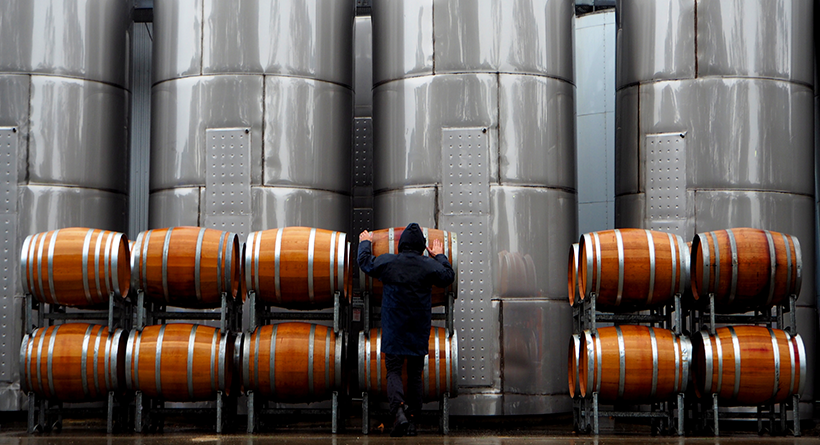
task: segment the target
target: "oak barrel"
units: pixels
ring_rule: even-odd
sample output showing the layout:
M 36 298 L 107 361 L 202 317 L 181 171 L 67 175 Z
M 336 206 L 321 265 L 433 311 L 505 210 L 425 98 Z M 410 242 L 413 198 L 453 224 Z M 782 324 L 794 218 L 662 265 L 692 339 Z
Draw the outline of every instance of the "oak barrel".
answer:
M 79 402 L 105 400 L 109 391 L 118 392 L 125 389 L 125 372 L 126 332 L 120 329 L 110 332 L 106 326 L 78 323 L 67 323 L 44 328 L 39 328 L 23 338 L 20 351 L 19 366 L 21 373 L 21 389 L 25 392 L 33 392 L 39 396 L 49 399 L 70 402 Z
M 573 398 L 580 394 L 580 381 L 579 377 L 580 363 L 580 359 L 582 348 L 582 334 L 573 334 L 570 339 L 568 350 L 568 381 L 569 395 Z
M 579 283 L 582 299 L 593 293 L 597 294 L 596 305 L 597 309 L 635 311 L 663 305 L 672 300 L 676 293 L 684 294 L 689 281 L 689 253 L 682 238 L 669 233 L 640 229 L 616 229 L 583 234 L 579 243 Z
M 582 397 L 591 397 L 593 392 L 598 392 L 599 402 L 623 402 L 648 403 L 664 401 L 686 390 L 692 359 L 692 345 L 688 337 L 675 335 L 669 330 L 644 326 L 623 325 L 610 327 L 598 328 L 596 334 L 588 330 L 584 332 L 584 338 L 580 360 L 580 388 Z
M 693 335 L 694 359 L 693 375 L 696 393 L 700 397 L 707 397 L 716 392 L 721 403 L 737 405 L 757 405 L 783 402 L 795 394 L 802 394 L 808 376 L 806 367 L 807 356 L 801 335 L 792 336 L 786 331 L 759 326 L 735 326 L 716 328 L 714 337 L 705 329 Z
M 702 306 L 709 304 L 709 294 L 714 294 L 716 312 L 729 313 L 769 308 L 787 302 L 791 294 L 799 295 L 802 282 L 802 256 L 799 241 L 795 236 L 771 231 L 749 228 L 735 228 L 697 234 L 693 240 L 692 248 L 692 295 Z
M 179 402 L 213 400 L 219 390 L 229 395 L 232 382 L 234 351 L 234 341 L 230 333 L 220 333 L 218 328 L 202 325 L 181 323 L 146 326 L 141 332 L 134 330 L 129 335 L 126 350 L 126 383 L 129 390 L 140 391 L 150 397 Z
M 255 291 L 257 299 L 268 304 L 291 309 L 320 309 L 334 306 L 334 292 L 340 292 L 343 299 L 350 294 L 351 286 L 349 248 L 345 233 L 308 227 L 288 227 L 250 233 L 243 257 L 244 287 L 249 291 Z
M 245 391 L 253 391 L 271 400 L 294 403 L 330 400 L 334 391 L 343 390 L 343 333 L 335 334 L 332 327 L 295 321 L 258 327 L 253 333 L 245 336 L 242 358 L 242 382 Z
M 20 270 L 24 292 L 32 294 L 40 302 L 74 306 L 107 306 L 110 293 L 120 296 L 126 296 L 129 290 L 130 276 L 130 256 L 127 237 L 124 233 L 87 228 L 67 228 L 31 235 L 25 238 L 21 251 Z
M 133 288 L 142 290 L 145 294 L 146 298 L 166 305 L 191 308 L 212 308 L 221 306 L 221 296 L 224 291 L 231 298 L 236 298 L 241 277 L 240 252 L 238 236 L 233 233 L 206 228 L 192 227 L 174 227 L 172 228 L 148 230 L 139 234 L 136 240 L 134 249 L 131 275 Z
M 424 358 L 424 366 L 422 378 L 423 392 L 422 397 L 425 402 L 438 401 L 444 393 L 449 393 L 450 398 L 456 397 L 458 393 L 458 347 L 456 335 L 450 336 L 446 328 L 432 327 L 429 339 L 428 355 Z M 359 387 L 361 391 L 366 391 L 379 397 L 387 398 L 387 373 L 385 356 L 381 351 L 381 329 L 375 328 L 370 330 L 369 336 L 365 336 L 365 332 L 360 332 L 359 336 L 358 359 L 358 367 Z M 407 391 L 406 362 L 402 374 L 404 390 Z
M 445 255 L 448 259 L 456 274 L 456 278 L 451 285 L 445 288 L 432 287 L 432 306 L 438 306 L 447 304 L 446 297 L 448 292 L 452 292 L 457 298 L 458 294 L 457 286 L 458 280 L 458 242 L 456 233 L 437 229 L 422 228 L 428 247 L 432 245 L 432 241 L 437 239 L 442 241 Z M 375 257 L 384 254 L 399 254 L 398 245 L 404 227 L 377 230 L 372 232 L 373 236 L 371 252 Z M 380 306 L 383 290 L 382 282 L 369 276 L 360 270 L 359 286 L 371 293 L 371 303 L 375 306 Z M 424 255 L 428 256 L 426 250 Z
M 569 248 L 567 272 L 568 288 L 568 297 L 570 305 L 573 306 L 575 302 L 581 299 L 578 281 L 579 248 L 580 243 L 573 243 Z

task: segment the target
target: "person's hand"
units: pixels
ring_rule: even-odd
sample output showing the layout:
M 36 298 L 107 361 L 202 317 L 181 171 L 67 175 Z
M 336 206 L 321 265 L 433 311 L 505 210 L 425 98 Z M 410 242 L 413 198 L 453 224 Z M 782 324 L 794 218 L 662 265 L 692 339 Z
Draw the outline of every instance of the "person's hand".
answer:
M 432 241 L 432 247 L 426 247 L 427 251 L 431 257 L 434 257 L 439 254 L 443 254 L 444 252 L 443 248 L 443 244 L 441 240 L 436 239 Z
M 373 236 L 372 232 L 370 232 L 366 230 L 360 233 L 359 238 L 359 242 L 366 241 L 372 241 Z

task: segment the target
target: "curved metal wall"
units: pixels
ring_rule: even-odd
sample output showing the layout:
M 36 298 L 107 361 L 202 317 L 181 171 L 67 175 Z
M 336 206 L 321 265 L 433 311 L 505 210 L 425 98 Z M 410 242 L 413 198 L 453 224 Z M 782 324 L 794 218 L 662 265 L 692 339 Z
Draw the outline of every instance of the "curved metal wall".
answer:
M 18 252 L 23 239 L 30 234 L 73 226 L 85 226 L 125 232 L 127 228 L 129 94 L 129 52 L 132 2 L 128 0 L 110 1 L 88 0 L 8 0 L 0 9 L 0 59 L 0 155 L 3 167 L 0 171 L 0 224 L 4 228 L 1 240 L 0 261 L 7 265 L 0 277 L 0 314 L 12 322 L 0 325 L 0 410 L 20 409 L 20 399 L 14 384 L 20 380 L 13 351 L 19 346 L 22 327 L 12 320 L 22 320 L 22 299 L 13 296 L 22 292 L 17 283 Z
M 495 415 L 539 414 L 570 411 L 565 378 L 566 339 L 571 335 L 571 314 L 566 301 L 565 250 L 576 238 L 575 122 L 573 72 L 573 2 L 566 0 L 411 0 L 397 2 L 374 2 L 372 12 L 373 34 L 374 209 L 375 229 L 416 223 L 460 233 L 459 293 L 455 315 L 460 348 L 460 396 L 451 402 L 454 414 Z M 510 286 L 510 258 L 521 259 L 527 279 Z
M 154 51 L 153 62 L 150 227 L 164 227 L 181 223 L 206 226 L 230 224 L 232 231 L 243 233 L 288 225 L 300 225 L 347 231 L 350 219 L 350 158 L 354 101 L 353 86 L 353 30 L 355 3 L 329 0 L 271 2 L 262 0 L 243 1 L 217 0 L 157 1 L 154 7 Z M 235 189 L 217 190 L 208 169 L 213 167 L 208 135 L 224 135 L 224 129 L 248 129 L 249 146 L 244 146 L 248 158 L 228 168 L 246 186 L 241 196 L 213 207 L 206 197 Z
M 616 226 L 654 228 L 671 231 L 691 240 L 696 233 L 733 227 L 751 226 L 793 234 L 802 242 L 804 281 L 798 304 L 798 331 L 805 337 L 807 350 L 815 350 L 816 317 L 814 176 L 813 13 L 814 2 L 810 0 L 673 0 L 665 3 L 646 0 L 622 0 L 617 3 L 617 39 Z M 805 401 L 813 400 L 814 382 L 809 382 L 803 395 Z M 810 353 L 809 374 L 813 374 L 814 356 Z M 800 412 L 810 416 L 811 407 Z

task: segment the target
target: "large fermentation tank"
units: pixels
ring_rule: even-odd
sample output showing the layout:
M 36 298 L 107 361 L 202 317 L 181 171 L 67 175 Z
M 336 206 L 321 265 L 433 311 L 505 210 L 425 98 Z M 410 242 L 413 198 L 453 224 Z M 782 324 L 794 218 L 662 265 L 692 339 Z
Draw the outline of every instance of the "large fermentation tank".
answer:
M 266 0 L 157 0 L 154 5 L 154 53 L 153 62 L 150 227 L 189 225 L 218 228 L 246 235 L 251 231 L 294 225 L 348 231 L 350 206 L 350 158 L 353 111 L 353 30 L 355 3 L 346 1 L 328 0 L 290 0 L 273 2 Z
M 572 54 L 574 9 L 572 0 L 411 0 L 373 2 L 374 124 L 374 208 L 376 229 L 414 223 L 455 232 L 459 235 L 459 293 L 454 316 L 459 348 L 459 397 L 452 401 L 453 414 L 510 415 L 565 412 L 571 409 L 566 382 L 566 354 L 572 319 L 566 293 L 566 249 L 576 238 L 575 116 Z
M 128 58 L 131 9 L 131 1 L 64 0 L 6 0 L 0 8 L 0 98 L 0 224 L 0 262 L 3 266 L 0 281 L 0 410 L 20 410 L 19 375 L 17 360 L 22 333 L 22 296 L 17 271 L 22 240 L 33 233 L 74 226 L 84 226 L 121 231 L 126 229 L 128 169 Z
M 813 0 L 676 0 L 661 2 L 649 0 L 623 0 L 617 3 L 617 41 L 616 226 L 668 230 L 691 240 L 696 233 L 734 227 L 755 227 L 797 235 L 802 246 L 804 279 L 797 310 L 798 332 L 805 338 L 807 350 L 815 351 L 816 309 L 815 263 L 814 166 L 813 22 Z M 815 383 L 810 380 L 803 395 L 801 413 L 810 417 Z M 814 374 L 814 354 L 809 354 L 809 376 Z

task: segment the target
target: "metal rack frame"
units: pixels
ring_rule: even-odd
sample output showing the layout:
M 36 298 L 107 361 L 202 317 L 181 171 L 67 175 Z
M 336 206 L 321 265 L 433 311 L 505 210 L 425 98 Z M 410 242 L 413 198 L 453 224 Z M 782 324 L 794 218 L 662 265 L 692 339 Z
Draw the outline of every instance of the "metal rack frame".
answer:
M 263 326 L 270 320 L 282 321 L 287 320 L 312 321 L 324 321 L 333 320 L 333 332 L 337 335 L 344 332 L 342 328 L 344 324 L 343 315 L 343 301 L 340 290 L 334 293 L 334 301 L 333 312 L 297 312 L 276 310 L 274 306 L 265 305 L 256 299 L 256 291 L 248 290 L 248 301 L 250 313 L 250 322 L 248 330 L 251 334 L 259 327 Z M 250 434 L 258 431 L 262 415 L 291 414 L 295 413 L 306 414 L 331 415 L 332 419 L 331 433 L 336 435 L 343 426 L 340 406 L 345 396 L 337 391 L 332 391 L 331 409 L 299 409 L 265 408 L 264 405 L 272 400 L 260 396 L 258 401 L 254 391 L 246 391 L 248 416 L 247 431 Z M 343 344 L 342 350 L 344 355 L 345 348 Z
M 75 321 L 106 320 L 109 331 L 115 328 L 130 329 L 133 306 L 129 301 L 110 292 L 108 309 L 80 309 L 75 312 L 66 312 L 67 305 L 52 304 L 40 302 L 30 293 L 25 294 L 24 316 L 25 332 L 29 336 L 35 328 L 54 326 L 54 321 Z M 27 433 L 32 434 L 38 432 L 60 431 L 62 429 L 63 403 L 38 398 L 32 390 L 27 393 L 28 402 Z M 130 404 L 128 395 L 118 395 L 113 391 L 109 391 L 107 396 L 105 412 L 107 417 L 106 430 L 109 435 L 115 431 L 115 424 L 127 424 L 127 410 L 122 409 Z M 72 409 L 68 411 L 79 413 L 97 411 L 93 409 L 83 408 Z M 34 311 L 37 312 L 35 325 L 34 320 Z
M 456 335 L 454 331 L 454 310 L 455 294 L 447 291 L 446 304 L 444 305 L 445 313 L 432 313 L 432 320 L 444 320 L 446 329 L 450 336 Z M 450 430 L 449 422 L 450 408 L 450 396 L 449 392 L 444 392 L 438 402 L 439 407 L 435 415 L 439 420 L 439 426 L 440 432 L 444 435 L 448 435 Z M 365 334 L 365 338 L 369 339 L 369 335 L 372 324 L 371 321 L 375 321 L 380 320 L 380 314 L 376 314 L 370 301 L 371 293 L 366 291 L 362 293 L 362 298 L 364 303 L 363 318 L 363 330 Z M 362 390 L 362 434 L 369 435 L 369 422 L 371 413 L 369 392 Z M 385 415 L 386 411 L 378 411 L 379 415 Z M 428 417 L 421 412 L 419 416 Z M 455 355 L 459 351 L 453 351 Z M 372 412 L 377 413 L 375 409 Z
M 793 418 L 793 427 L 792 432 L 795 437 L 801 436 L 799 409 L 800 396 L 796 394 L 792 396 L 792 402 L 780 402 L 779 411 L 775 411 L 775 403 L 768 403 L 757 406 L 756 413 L 719 413 L 719 406 L 718 395 L 713 393 L 710 401 L 702 398 L 695 410 L 700 414 L 703 421 L 702 429 L 711 429 L 715 437 L 720 435 L 719 422 L 721 418 L 728 420 L 757 419 L 758 434 L 764 434 L 763 422 L 768 420 L 770 427 L 770 434 L 787 434 L 787 411 L 791 409 Z M 754 315 L 731 315 L 727 314 L 717 315 L 715 309 L 714 293 L 710 293 L 708 310 L 694 309 L 691 321 L 693 332 L 706 328 L 711 335 L 715 335 L 716 323 L 737 323 L 757 325 L 764 325 L 770 329 L 776 323 L 777 327 L 793 335 L 797 334 L 796 311 L 796 302 L 797 296 L 793 294 L 789 296 L 788 308 L 785 304 L 771 307 L 766 311 L 754 310 Z M 789 312 L 788 324 L 783 312 Z M 776 418 L 779 412 L 779 430 Z M 708 425 L 710 419 L 713 425 Z M 773 309 L 776 313 L 772 314 Z
M 662 425 L 658 428 L 662 431 L 664 422 L 670 428 L 675 423 L 677 436 L 685 435 L 685 393 L 678 393 L 675 400 L 651 404 L 650 411 L 626 411 L 622 410 L 604 411 L 599 409 L 598 393 L 594 391 L 591 398 L 584 398 L 577 396 L 573 401 L 573 417 L 577 431 L 591 432 L 595 435 L 599 434 L 599 417 L 634 418 L 646 418 L 659 421 Z M 671 331 L 676 335 L 681 335 L 683 316 L 681 306 L 681 294 L 676 292 L 673 303 L 656 308 L 650 309 L 650 314 L 618 313 L 611 313 L 599 312 L 596 307 L 597 293 L 593 292 L 586 298 L 572 306 L 573 316 L 573 333 L 577 334 L 589 329 L 597 335 L 597 322 L 612 322 L 617 324 L 628 323 L 647 323 L 651 325 L 661 324 Z
M 205 312 L 169 311 L 167 305 L 153 302 L 145 298 L 144 289 L 136 289 L 136 321 L 134 329 L 141 331 L 146 325 L 157 323 L 163 324 L 168 320 L 204 321 L 211 320 L 220 320 L 220 333 L 233 332 L 241 332 L 242 314 L 242 306 L 243 302 L 239 299 L 230 298 L 227 292 L 221 292 L 221 305 L 219 313 L 213 312 Z M 198 413 L 205 412 L 210 413 L 215 411 L 215 433 L 222 433 L 227 424 L 226 417 L 236 416 L 237 395 L 227 396 L 221 391 L 217 391 L 215 402 L 215 408 L 166 408 L 164 400 L 146 397 L 141 391 L 136 390 L 135 397 L 134 431 L 139 434 L 146 430 L 154 432 L 163 430 L 164 418 L 166 414 L 187 412 Z

